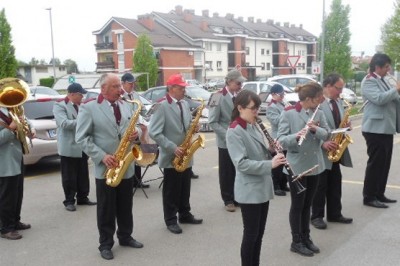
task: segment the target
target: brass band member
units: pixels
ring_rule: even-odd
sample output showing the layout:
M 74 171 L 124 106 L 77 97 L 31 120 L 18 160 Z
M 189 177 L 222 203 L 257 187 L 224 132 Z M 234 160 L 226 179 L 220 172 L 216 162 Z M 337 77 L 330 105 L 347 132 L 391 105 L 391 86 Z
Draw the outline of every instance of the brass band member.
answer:
M 323 219 L 325 212 L 325 204 L 327 219 L 330 222 L 335 222 L 347 224 L 352 223 L 353 219 L 344 217 L 342 214 L 342 206 L 341 202 L 342 190 L 342 174 L 340 168 L 340 163 L 348 167 L 352 167 L 352 163 L 350 154 L 347 148 L 344 152 L 341 159 L 337 162 L 331 162 L 328 158 L 327 151 L 334 151 L 338 149 L 338 144 L 331 140 L 327 140 L 322 144 L 325 169 L 320 175 L 319 182 L 313 202 L 312 209 L 311 222 L 316 229 L 325 229 L 327 226 Z M 325 101 L 321 103 L 320 108 L 323 112 L 325 116 L 330 129 L 333 130 L 338 128 L 341 122 L 345 112 L 343 105 L 344 103 L 340 98 L 344 85 L 344 80 L 340 75 L 333 73 L 328 75 L 323 82 Z M 350 123 L 343 126 L 346 127 L 350 127 Z
M 120 184 L 116 187 L 112 187 L 106 184 L 104 175 L 107 169 L 113 168 L 119 166 L 114 154 L 117 150 L 121 140 L 130 124 L 130 120 L 132 115 L 131 104 L 120 100 L 122 89 L 121 83 L 119 77 L 115 74 L 103 74 L 100 78 L 101 93 L 96 99 L 92 99 L 81 105 L 77 119 L 76 140 L 83 148 L 84 152 L 93 160 L 95 167 L 97 206 L 97 223 L 100 236 L 99 239 L 100 244 L 99 247 L 101 257 L 107 260 L 113 259 L 113 254 L 111 250 L 114 244 L 113 236 L 116 230 L 116 222 L 118 226 L 117 235 L 120 246 L 128 246 L 134 248 L 142 248 L 143 244 L 132 238 L 133 226 L 132 206 L 133 200 L 133 182 L 134 168 L 133 163 L 129 166 Z M 138 139 L 140 132 L 140 128 L 136 126 L 136 130 L 131 133 L 128 138 L 131 142 Z
M 158 164 L 160 168 L 164 168 L 164 177 L 162 197 L 163 201 L 164 219 L 168 230 L 175 234 L 179 234 L 183 232 L 178 223 L 177 213 L 179 216 L 179 222 L 189 224 L 201 224 L 203 219 L 196 219 L 190 211 L 191 209 L 190 202 L 191 172 L 192 160 L 189 164 L 189 168 L 180 173 L 173 167 L 172 162 L 175 157 L 184 155 L 184 150 L 179 146 L 184 140 L 191 123 L 192 117 L 188 103 L 184 101 L 185 87 L 188 85 L 180 74 L 176 74 L 169 77 L 167 81 L 167 95 L 157 103 L 156 111 L 152 116 L 150 121 L 149 132 L 150 137 L 159 145 L 160 151 L 158 159 Z M 199 129 L 197 124 L 196 132 Z
M 273 197 L 273 188 L 271 176 L 271 170 L 287 162 L 284 155 L 280 153 L 272 158 L 263 138 L 261 130 L 257 127 L 256 120 L 261 102 L 257 94 L 248 90 L 243 90 L 237 96 L 235 100 L 232 116 L 232 122 L 228 128 L 226 140 L 228 151 L 236 170 L 236 175 L 234 188 L 235 200 L 240 204 L 243 223 L 243 236 L 241 246 L 241 265 L 259 265 L 261 247 L 267 219 L 269 206 L 269 202 Z
M 301 181 L 302 185 L 306 188 L 305 192 L 297 194 L 292 182 L 290 182 L 291 205 L 289 215 L 289 220 L 291 229 L 292 237 L 291 251 L 298 253 L 305 256 L 312 256 L 320 251 L 318 247 L 314 245 L 310 237 L 310 209 L 312 202 L 318 183 L 319 175 L 324 169 L 323 157 L 321 147 L 322 141 L 325 141 L 329 137 L 327 124 L 323 112 L 317 109 L 323 99 L 322 88 L 317 82 L 311 82 L 296 88 L 300 101 L 293 106 L 286 108 L 281 117 L 278 132 L 278 139 L 283 148 L 287 150 L 287 159 L 294 173 L 299 174 L 311 168 L 315 165 L 319 165 L 317 172 L 311 175 L 304 176 Z M 301 146 L 297 144 L 302 138 L 305 136 Z M 313 121 L 309 120 L 314 117 Z

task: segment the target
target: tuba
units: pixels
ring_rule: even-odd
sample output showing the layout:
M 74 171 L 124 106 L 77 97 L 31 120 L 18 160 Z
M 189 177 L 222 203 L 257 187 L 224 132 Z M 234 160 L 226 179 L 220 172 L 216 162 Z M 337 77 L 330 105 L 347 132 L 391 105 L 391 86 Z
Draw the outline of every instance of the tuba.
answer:
M 138 107 L 131 119 L 130 123 L 123 136 L 117 149 L 114 154 L 115 157 L 118 162 L 118 166 L 116 167 L 107 169 L 105 173 L 106 184 L 112 187 L 117 187 L 122 180 L 124 175 L 131 163 L 135 160 L 140 160 L 142 157 L 142 152 L 140 147 L 138 144 L 134 144 L 130 150 L 131 143 L 129 140 L 129 136 L 137 129 L 135 129 L 141 110 L 141 102 L 137 100 L 126 100 L 125 101 L 138 105 Z
M 196 134 L 195 130 L 201 116 L 203 110 L 205 106 L 203 99 L 199 99 L 191 98 L 193 100 L 201 101 L 201 105 L 198 107 L 196 115 L 191 124 L 183 142 L 179 147 L 183 149 L 184 153 L 182 157 L 177 156 L 174 158 L 172 164 L 176 171 L 181 172 L 185 171 L 188 167 L 189 163 L 197 149 L 200 147 L 204 148 L 205 143 L 205 139 L 204 135 L 200 134 L 197 139 L 192 142 L 192 139 L 195 133 Z
M 5 78 L 0 80 L 0 107 L 4 107 L 8 108 L 9 114 L 14 122 L 17 126 L 16 130 L 16 134 L 18 139 L 21 143 L 24 155 L 29 153 L 29 148 L 26 137 L 31 135 L 31 129 L 26 118 L 24 114 L 24 109 L 22 105 L 27 99 L 30 92 L 29 86 L 22 80 L 17 78 Z
M 349 135 L 344 132 L 340 133 L 338 133 L 332 136 L 331 141 L 335 142 L 337 144 L 338 148 L 335 150 L 331 151 L 327 151 L 327 156 L 330 161 L 335 162 L 339 161 L 348 145 L 353 142 L 353 141 Z M 348 124 L 349 120 L 350 112 L 352 108 L 351 104 L 346 101 L 342 99 L 345 104 L 347 105 L 347 109 L 343 118 L 338 128 L 343 128 Z

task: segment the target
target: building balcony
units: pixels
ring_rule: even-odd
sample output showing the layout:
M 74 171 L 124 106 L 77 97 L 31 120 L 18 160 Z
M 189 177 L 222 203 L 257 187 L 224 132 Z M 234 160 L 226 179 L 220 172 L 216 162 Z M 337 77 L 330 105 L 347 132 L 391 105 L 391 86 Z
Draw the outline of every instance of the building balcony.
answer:
M 113 48 L 113 43 L 111 42 L 109 43 L 97 43 L 95 44 L 96 50 L 112 50 Z
M 102 70 L 113 70 L 115 69 L 114 62 L 98 62 L 96 63 L 97 67 L 96 69 L 97 71 Z

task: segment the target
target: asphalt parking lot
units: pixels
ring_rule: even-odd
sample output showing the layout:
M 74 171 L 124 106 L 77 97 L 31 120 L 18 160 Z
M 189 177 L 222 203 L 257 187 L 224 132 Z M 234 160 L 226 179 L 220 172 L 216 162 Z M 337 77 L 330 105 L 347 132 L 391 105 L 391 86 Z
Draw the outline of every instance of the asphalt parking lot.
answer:
M 229 213 L 224 210 L 219 192 L 217 160 L 217 150 L 214 133 L 206 133 L 206 149 L 196 152 L 194 170 L 201 178 L 192 181 L 191 199 L 192 211 L 195 216 L 204 219 L 203 225 L 182 225 L 183 235 L 172 235 L 166 228 L 163 221 L 160 185 L 162 178 L 149 182 L 150 188 L 146 190 L 148 199 L 140 189 L 134 195 L 134 237 L 146 245 L 141 249 L 133 249 L 116 245 L 113 248 L 115 258 L 111 261 L 102 260 L 98 251 L 98 235 L 96 223 L 96 207 L 86 206 L 77 206 L 77 212 L 67 212 L 62 205 L 63 195 L 57 161 L 27 168 L 22 216 L 22 221 L 32 223 L 32 229 L 23 232 L 23 239 L 16 241 L 0 239 L 0 265 L 110 265 L 180 265 L 216 265 L 240 265 L 240 256 L 239 252 L 242 234 L 242 224 L 240 211 Z M 290 197 L 275 197 L 271 202 L 261 255 L 261 265 L 399 265 L 400 257 L 400 203 L 391 204 L 389 209 L 376 209 L 363 206 L 361 196 L 363 176 L 367 159 L 365 143 L 360 131 L 359 119 L 353 121 L 354 130 L 350 133 L 354 141 L 350 148 L 354 165 L 353 169 L 343 168 L 343 215 L 354 218 L 353 224 L 347 225 L 328 223 L 328 230 L 318 230 L 311 227 L 311 235 L 314 241 L 321 249 L 321 253 L 310 258 L 300 256 L 289 251 L 291 238 L 288 220 Z M 387 196 L 400 200 L 400 155 L 399 148 L 400 136 L 396 136 L 392 165 L 388 183 Z M 160 177 L 161 171 L 155 166 L 150 168 L 144 180 Z M 90 199 L 95 200 L 94 180 L 92 174 Z

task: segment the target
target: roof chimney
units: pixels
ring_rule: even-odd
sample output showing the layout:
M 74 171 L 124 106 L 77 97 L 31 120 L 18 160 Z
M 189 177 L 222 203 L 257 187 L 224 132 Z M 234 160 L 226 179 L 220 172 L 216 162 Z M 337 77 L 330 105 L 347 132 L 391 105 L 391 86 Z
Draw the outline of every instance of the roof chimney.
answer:
M 181 5 L 177 5 L 176 7 L 175 5 L 175 10 L 176 14 L 181 15 L 182 15 L 183 11 L 183 7 Z
M 208 29 L 208 25 L 207 21 L 203 20 L 202 20 L 200 24 L 200 29 L 203 31 L 207 31 Z
M 243 17 L 241 16 L 237 18 L 239 19 L 238 20 L 242 22 L 243 22 Z
M 234 18 L 234 14 L 228 13 L 227 13 L 225 17 L 230 20 L 232 20 Z
M 139 15 L 138 18 L 138 22 L 150 31 L 153 31 L 154 29 L 155 23 L 152 15 L 148 14 L 144 14 L 146 15 Z
M 275 25 L 279 27 L 280 27 L 280 22 L 276 22 Z
M 220 15 L 216 12 L 214 12 L 213 15 L 214 18 L 218 18 L 219 16 Z
M 291 28 L 295 28 L 295 24 L 291 24 L 290 26 Z
M 284 22 L 284 27 L 289 28 L 289 22 Z
M 257 19 L 257 23 L 262 23 L 262 20 L 261 19 Z
M 299 27 L 301 29 L 303 29 L 303 24 L 300 24 Z
M 253 23 L 254 23 L 254 17 L 248 17 L 248 22 Z
M 209 10 L 202 10 L 202 16 L 205 17 L 209 17 Z
M 191 22 L 193 18 L 194 10 L 188 9 L 186 10 L 184 10 L 184 21 L 189 23 Z
M 270 25 L 274 24 L 274 20 L 270 19 L 269 19 L 265 22 Z

